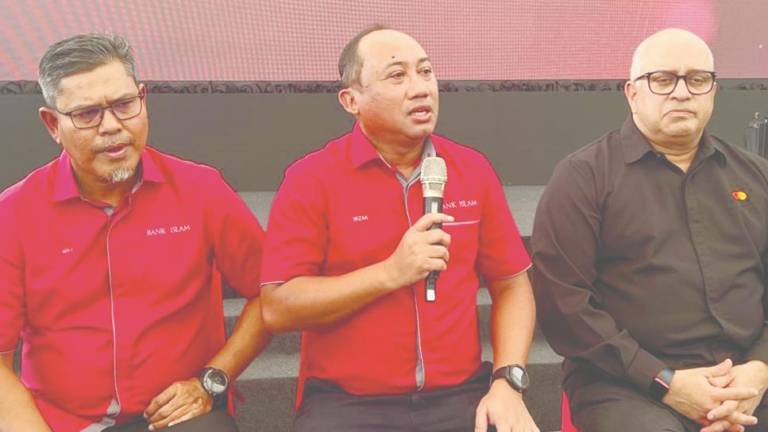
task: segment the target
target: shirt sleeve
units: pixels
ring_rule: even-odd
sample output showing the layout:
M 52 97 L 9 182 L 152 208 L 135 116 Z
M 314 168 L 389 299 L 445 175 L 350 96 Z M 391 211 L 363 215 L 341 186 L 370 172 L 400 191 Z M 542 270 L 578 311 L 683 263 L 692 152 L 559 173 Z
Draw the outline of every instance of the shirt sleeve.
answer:
M 745 361 L 758 360 L 762 361 L 768 364 L 768 320 L 768 297 L 768 273 L 763 278 L 763 324 L 762 331 L 747 353 Z M 762 259 L 764 269 L 768 268 L 768 252 Z
M 260 289 L 260 266 L 263 254 L 264 232 L 255 215 L 241 198 L 225 181 L 217 171 L 213 184 L 212 193 L 206 205 L 209 214 L 208 225 L 213 247 L 215 263 L 227 284 L 244 297 L 251 298 L 259 295 Z
M 600 307 L 600 300 L 594 285 L 597 276 L 596 259 L 601 220 L 601 205 L 596 192 L 596 182 L 591 168 L 566 159 L 558 165 L 539 203 L 536 213 L 532 239 L 534 262 L 534 288 L 540 325 L 550 345 L 560 354 L 570 359 L 582 360 L 618 378 L 631 382 L 643 392 L 648 390 L 653 378 L 667 365 L 643 348 L 625 329 L 619 328 L 614 318 Z
M 319 275 L 326 256 L 328 233 L 326 206 L 326 199 L 321 180 L 309 173 L 300 166 L 293 165 L 286 170 L 284 179 L 276 195 L 271 208 L 265 246 L 266 251 L 262 264 L 262 285 L 286 282 L 296 277 Z
M 484 160 L 485 166 L 482 168 L 486 175 L 486 196 L 483 203 L 480 225 L 477 268 L 486 281 L 493 281 L 514 276 L 528 269 L 532 263 L 521 237 L 516 223 L 509 208 L 503 188 L 489 161 Z
M 16 350 L 21 330 L 25 324 L 23 271 L 23 258 L 21 246 L 17 234 L 17 224 L 14 218 L 8 202 L 0 197 L 0 324 L 0 354 Z

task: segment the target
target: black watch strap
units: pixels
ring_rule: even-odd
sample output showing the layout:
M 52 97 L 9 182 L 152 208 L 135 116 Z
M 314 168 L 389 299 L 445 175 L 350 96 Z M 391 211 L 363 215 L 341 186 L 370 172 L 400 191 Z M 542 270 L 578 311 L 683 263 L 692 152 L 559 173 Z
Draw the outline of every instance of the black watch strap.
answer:
M 649 393 L 651 397 L 658 401 L 661 401 L 669 391 L 675 371 L 670 368 L 663 368 L 652 381 L 649 389 Z

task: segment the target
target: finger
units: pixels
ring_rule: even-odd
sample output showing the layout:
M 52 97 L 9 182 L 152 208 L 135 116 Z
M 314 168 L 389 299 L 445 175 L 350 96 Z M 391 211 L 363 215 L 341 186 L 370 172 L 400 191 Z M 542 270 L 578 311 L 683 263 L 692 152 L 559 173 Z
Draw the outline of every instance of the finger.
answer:
M 754 416 L 744 413 L 736 411 L 732 414 L 727 419 L 731 424 L 735 424 L 747 426 L 751 426 L 758 423 L 758 419 Z
M 707 413 L 706 418 L 710 421 L 714 421 L 724 419 L 728 417 L 736 411 L 739 405 L 737 401 L 733 400 L 727 400 L 720 405 L 715 408 L 711 410 Z
M 425 262 L 424 267 L 426 273 L 430 272 L 435 271 L 441 272 L 447 270 L 447 263 L 443 259 L 439 258 L 430 258 Z M 424 277 L 426 277 L 425 273 Z
M 710 384 L 715 387 L 724 388 L 728 386 L 732 382 L 735 377 L 729 373 L 728 374 L 716 377 L 707 377 Z
M 152 431 L 164 428 L 170 426 L 171 423 L 179 419 L 187 414 L 193 410 L 193 407 L 186 405 L 184 405 L 179 407 L 164 418 L 158 420 L 150 423 L 149 430 Z
M 152 400 L 144 412 L 144 417 L 149 418 L 153 416 L 157 411 L 159 409 L 173 399 L 176 393 L 176 388 L 172 384 Z
M 742 387 L 730 387 L 728 388 L 718 388 L 712 389 L 713 396 L 715 399 L 720 401 L 733 400 L 739 401 L 753 398 L 758 395 L 758 391 L 754 388 Z
M 155 423 L 164 420 L 174 413 L 176 410 L 185 405 L 180 401 L 177 396 L 169 401 L 155 412 L 155 414 L 147 419 L 148 423 Z
M 474 432 L 487 432 L 488 421 L 487 416 L 487 412 L 484 406 L 480 405 L 476 411 L 475 424 Z
M 449 258 L 449 252 L 447 248 L 443 246 L 436 245 L 432 245 L 427 248 L 426 253 L 429 258 L 437 259 L 441 259 L 447 262 Z
M 728 430 L 728 432 L 745 432 L 745 427 L 739 424 L 735 424 L 737 425 L 732 425 Z
M 199 415 L 192 412 L 191 412 L 184 415 L 178 419 L 173 421 L 168 424 L 169 428 L 183 422 L 187 421 Z
M 451 240 L 451 236 L 444 231 L 440 229 L 436 229 L 425 232 L 423 239 L 425 243 L 432 245 L 442 245 L 446 247 L 450 245 Z
M 719 420 L 714 422 L 708 426 L 701 429 L 700 432 L 725 432 L 731 427 L 731 423 L 726 420 Z
M 725 359 L 724 361 L 708 369 L 707 374 L 708 377 L 715 377 L 724 375 L 729 374 L 733 364 L 731 359 Z
M 451 222 L 455 220 L 453 217 L 443 213 L 428 213 L 421 217 L 411 228 L 416 231 L 426 231 L 433 225 L 437 223 Z

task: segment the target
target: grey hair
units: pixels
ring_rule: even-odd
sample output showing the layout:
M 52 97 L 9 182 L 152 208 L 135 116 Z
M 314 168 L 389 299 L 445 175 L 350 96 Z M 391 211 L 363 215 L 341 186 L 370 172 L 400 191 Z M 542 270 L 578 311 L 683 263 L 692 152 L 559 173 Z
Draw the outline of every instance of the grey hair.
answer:
M 363 60 L 359 55 L 358 49 L 361 40 L 366 36 L 371 33 L 382 30 L 390 30 L 391 28 L 380 24 L 376 24 L 363 30 L 353 37 L 346 45 L 342 51 L 338 63 L 338 67 L 341 83 L 346 88 L 351 87 L 354 83 L 359 83 L 360 75 L 363 64 Z
M 77 35 L 57 42 L 50 46 L 40 60 L 38 82 L 42 90 L 44 99 L 49 106 L 54 107 L 59 89 L 60 82 L 63 78 L 80 73 L 87 72 L 115 61 L 120 61 L 123 65 L 127 74 L 136 81 L 136 68 L 132 49 L 126 39 L 118 35 L 110 34 L 91 33 Z

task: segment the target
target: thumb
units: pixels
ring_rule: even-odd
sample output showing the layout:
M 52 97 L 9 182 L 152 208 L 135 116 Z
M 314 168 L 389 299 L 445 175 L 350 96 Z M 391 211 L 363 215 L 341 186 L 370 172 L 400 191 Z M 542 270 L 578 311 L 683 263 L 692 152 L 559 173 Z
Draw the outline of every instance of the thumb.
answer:
M 488 421 L 487 416 L 487 411 L 484 405 L 481 405 L 476 412 L 475 425 L 474 432 L 487 432 Z
M 706 372 L 709 377 L 716 377 L 723 376 L 729 374 L 733 364 L 731 359 L 727 359 L 722 362 L 712 367 Z

